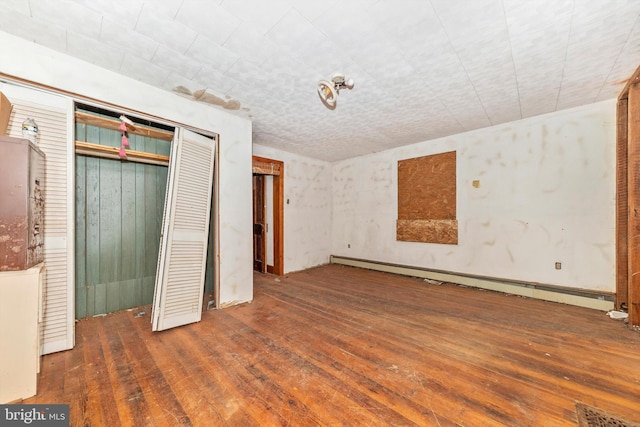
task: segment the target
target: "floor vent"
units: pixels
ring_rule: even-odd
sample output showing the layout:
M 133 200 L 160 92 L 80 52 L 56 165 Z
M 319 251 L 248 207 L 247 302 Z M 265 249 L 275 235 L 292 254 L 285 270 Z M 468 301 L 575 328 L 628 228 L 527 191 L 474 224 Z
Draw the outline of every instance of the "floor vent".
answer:
M 600 409 L 580 403 L 576 403 L 576 408 L 579 427 L 640 427 L 640 424 L 631 422 L 627 420 L 611 415 Z

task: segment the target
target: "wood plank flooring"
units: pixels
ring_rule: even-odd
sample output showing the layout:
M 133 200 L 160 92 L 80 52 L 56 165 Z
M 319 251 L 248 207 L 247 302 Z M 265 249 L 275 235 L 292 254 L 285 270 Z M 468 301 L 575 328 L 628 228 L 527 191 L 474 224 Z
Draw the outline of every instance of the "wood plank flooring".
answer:
M 335 265 L 328 265 L 278 278 L 271 275 L 255 275 L 255 298 L 252 303 L 205 313 L 200 323 L 152 334 L 149 306 L 76 322 L 76 348 L 44 357 L 37 395 L 24 403 L 69 403 L 71 411 L 71 425 L 98 426 L 469 426 L 576 426 L 575 402 L 581 402 L 640 423 L 640 334 L 601 312 L 449 284 L 435 285 L 417 279 Z M 148 315 L 135 317 L 142 310 Z

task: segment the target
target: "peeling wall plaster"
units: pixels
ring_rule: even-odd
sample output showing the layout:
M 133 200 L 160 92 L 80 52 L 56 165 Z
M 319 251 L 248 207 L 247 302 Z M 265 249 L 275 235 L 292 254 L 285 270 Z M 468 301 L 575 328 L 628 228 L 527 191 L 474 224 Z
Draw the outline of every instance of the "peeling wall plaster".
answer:
M 332 254 L 490 277 L 615 292 L 615 101 L 606 101 L 591 105 L 546 115 L 334 163 L 332 191 L 333 208 L 332 239 Z M 457 149 L 457 216 L 459 223 L 459 245 L 447 245 L 401 242 L 395 240 L 395 222 L 397 218 L 397 160 L 444 152 Z M 555 261 L 562 262 L 562 270 L 555 270 Z
M 213 105 L 220 106 L 227 110 L 239 110 L 242 104 L 237 100 L 230 98 L 224 99 L 213 94 L 204 89 L 198 90 L 192 93 L 189 89 L 183 86 L 178 86 L 173 89 L 175 93 L 189 97 L 197 101 Z

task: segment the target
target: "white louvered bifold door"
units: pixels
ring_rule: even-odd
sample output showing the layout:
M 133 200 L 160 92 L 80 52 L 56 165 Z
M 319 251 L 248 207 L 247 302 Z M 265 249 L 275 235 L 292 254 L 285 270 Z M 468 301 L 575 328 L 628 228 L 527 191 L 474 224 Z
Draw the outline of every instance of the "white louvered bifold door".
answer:
M 215 141 L 179 127 L 173 140 L 168 175 L 167 190 L 154 297 L 152 320 L 152 330 L 157 331 L 200 321 L 202 308 L 207 250 L 215 152 Z
M 73 128 L 73 103 L 71 99 L 34 89 L 0 83 L 0 89 L 7 97 L 13 105 L 8 132 L 9 136 L 22 138 L 21 129 L 22 122 L 28 117 L 33 117 L 39 127 L 39 148 L 46 154 L 45 167 L 45 197 L 44 254 L 45 269 L 42 336 L 42 355 L 72 348 L 74 344 L 74 234 L 74 181 L 73 167 L 74 157 L 72 132 L 68 131 Z

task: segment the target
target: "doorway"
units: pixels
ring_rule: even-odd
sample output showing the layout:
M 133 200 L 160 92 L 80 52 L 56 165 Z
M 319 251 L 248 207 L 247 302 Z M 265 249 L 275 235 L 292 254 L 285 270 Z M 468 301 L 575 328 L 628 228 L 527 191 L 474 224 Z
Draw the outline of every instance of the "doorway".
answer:
M 254 271 L 279 275 L 284 275 L 283 237 L 284 233 L 284 162 L 253 155 L 253 236 L 254 258 Z
M 267 272 L 267 237 L 268 225 L 266 212 L 267 208 L 265 197 L 266 189 L 266 182 L 265 175 L 255 174 L 253 176 L 253 266 L 254 270 L 263 273 Z

